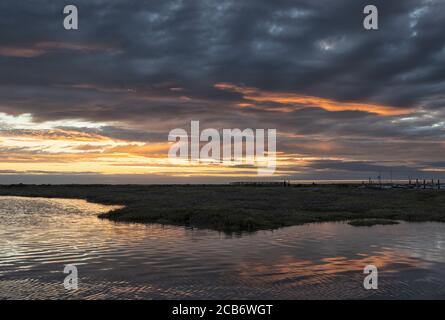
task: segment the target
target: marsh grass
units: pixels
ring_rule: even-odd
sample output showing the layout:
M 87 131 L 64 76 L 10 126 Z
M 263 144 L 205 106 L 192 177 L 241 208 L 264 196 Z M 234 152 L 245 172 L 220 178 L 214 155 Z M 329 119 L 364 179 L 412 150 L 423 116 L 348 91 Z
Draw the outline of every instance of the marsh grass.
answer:
M 353 220 L 348 223 L 349 224 L 353 226 L 360 227 L 369 227 L 377 225 L 392 225 L 399 224 L 399 222 L 397 221 L 385 219 L 356 219 L 358 220 Z
M 432 221 L 445 222 L 445 192 L 436 190 L 370 189 L 362 189 L 349 185 L 338 186 L 330 185 L 314 188 L 308 187 L 249 186 L 213 185 L 56 185 L 16 185 L 12 186 L 0 186 L 0 195 L 67 198 L 77 198 L 103 204 L 124 205 L 122 208 L 98 217 L 115 221 L 170 224 L 213 229 L 230 233 L 271 229 L 313 222 L 336 221 L 351 221 L 367 219 L 401 220 L 408 221 Z

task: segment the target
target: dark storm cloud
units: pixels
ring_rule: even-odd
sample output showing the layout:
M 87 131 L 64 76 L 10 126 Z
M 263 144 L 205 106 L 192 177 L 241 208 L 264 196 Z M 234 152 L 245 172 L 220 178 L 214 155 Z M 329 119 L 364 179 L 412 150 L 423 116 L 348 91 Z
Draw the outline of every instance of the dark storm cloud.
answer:
M 134 2 L 109 0 L 105 1 L 71 1 L 79 7 L 80 19 L 78 31 L 65 31 L 62 27 L 62 10 L 65 3 L 60 1 L 3 1 L 0 7 L 0 48 L 9 50 L 0 50 L 2 71 L 0 78 L 1 84 L 44 86 L 58 84 L 94 83 L 103 86 L 126 86 L 132 88 L 144 88 L 149 91 L 163 86 L 184 87 L 191 96 L 222 98 L 227 95 L 216 93 L 212 85 L 219 82 L 240 83 L 263 89 L 296 92 L 345 100 L 364 100 L 396 105 L 415 105 L 435 94 L 443 93 L 444 63 L 444 41 L 443 34 L 445 5 L 439 1 L 406 0 L 401 2 L 391 1 L 372 1 L 380 10 L 380 31 L 365 31 L 362 26 L 363 8 L 369 1 L 240 1 L 143 1 Z M 40 51 L 32 57 L 16 56 L 11 48 Z
M 381 162 L 369 161 L 352 161 L 330 160 L 318 160 L 310 162 L 306 167 L 287 168 L 289 171 L 296 170 L 304 172 L 298 175 L 300 179 L 302 175 L 310 179 L 360 179 L 367 178 L 378 179 L 378 177 L 385 180 L 394 179 L 406 180 L 411 179 L 443 179 L 445 175 L 443 171 L 444 162 L 433 162 L 435 163 L 420 162 L 416 164 L 400 161 L 385 161 Z
M 393 164 L 383 165 L 374 162 L 358 161 L 344 161 L 322 160 L 319 160 L 311 162 L 310 167 L 316 169 L 329 169 L 350 171 L 367 172 L 388 172 L 390 171 L 407 172 L 414 171 L 412 167 L 396 165 Z

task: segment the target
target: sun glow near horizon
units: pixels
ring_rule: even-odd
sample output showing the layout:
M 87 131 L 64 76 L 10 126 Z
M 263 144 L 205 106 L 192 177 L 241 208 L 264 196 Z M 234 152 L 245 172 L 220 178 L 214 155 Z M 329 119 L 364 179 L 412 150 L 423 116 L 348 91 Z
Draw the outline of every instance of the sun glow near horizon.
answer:
M 108 174 L 159 174 L 184 177 L 191 176 L 228 176 L 239 177 L 256 175 L 256 169 L 248 166 L 242 168 L 227 162 L 216 163 L 203 161 L 192 163 L 188 161 L 172 163 L 168 158 L 168 151 L 173 142 L 145 142 L 111 138 L 101 134 L 101 127 L 109 125 L 105 123 L 97 123 L 80 120 L 42 122 L 34 122 L 30 114 L 14 116 L 0 113 L 0 123 L 3 128 L 0 132 L 0 147 L 2 154 L 0 161 L 0 171 L 5 174 L 10 173 L 42 174 L 49 173 L 67 173 L 76 174 L 85 173 Z M 92 131 L 81 131 L 86 128 L 96 130 Z M 282 162 L 286 163 L 286 158 L 282 157 Z

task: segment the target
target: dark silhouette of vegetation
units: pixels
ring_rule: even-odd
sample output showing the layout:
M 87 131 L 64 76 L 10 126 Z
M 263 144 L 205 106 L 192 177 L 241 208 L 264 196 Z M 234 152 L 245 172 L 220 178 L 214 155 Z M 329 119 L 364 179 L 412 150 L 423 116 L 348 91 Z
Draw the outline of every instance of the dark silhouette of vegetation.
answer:
M 114 221 L 171 224 L 213 229 L 231 233 L 275 228 L 312 222 L 335 221 L 353 221 L 353 225 L 370 223 L 370 221 L 357 221 L 365 219 L 382 219 L 394 221 L 398 220 L 411 221 L 434 221 L 445 222 L 445 192 L 436 190 L 370 189 L 361 189 L 351 185 L 335 186 L 336 185 L 291 187 L 269 186 L 202 185 L 22 185 L 0 186 L 0 195 L 69 198 L 85 199 L 89 201 L 103 204 L 124 205 L 123 208 L 99 216 Z
M 400 223 L 398 222 L 393 220 L 383 219 L 356 219 L 358 220 L 353 220 L 349 222 L 350 225 L 360 227 L 368 227 L 376 225 L 392 225 Z

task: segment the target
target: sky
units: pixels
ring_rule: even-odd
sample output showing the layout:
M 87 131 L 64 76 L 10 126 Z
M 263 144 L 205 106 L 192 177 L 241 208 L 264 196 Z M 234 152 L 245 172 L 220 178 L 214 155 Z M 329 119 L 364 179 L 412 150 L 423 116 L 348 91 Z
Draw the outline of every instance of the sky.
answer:
M 0 7 L 0 183 L 218 183 L 259 178 L 254 167 L 227 164 L 189 163 L 171 164 L 166 156 L 172 143 L 168 141 L 168 133 L 177 127 L 190 131 L 190 121 L 200 121 L 201 128 L 277 129 L 277 169 L 271 179 L 314 180 L 366 180 L 381 175 L 384 179 L 445 178 L 444 142 L 445 114 L 445 1 L 407 0 L 402 1 L 362 0 L 242 0 L 165 0 L 135 1 L 113 0 L 72 0 L 79 10 L 79 30 L 64 30 L 63 25 L 65 1 L 22 1 L 2 0 Z M 363 29 L 363 7 L 374 4 L 379 10 L 379 30 Z

